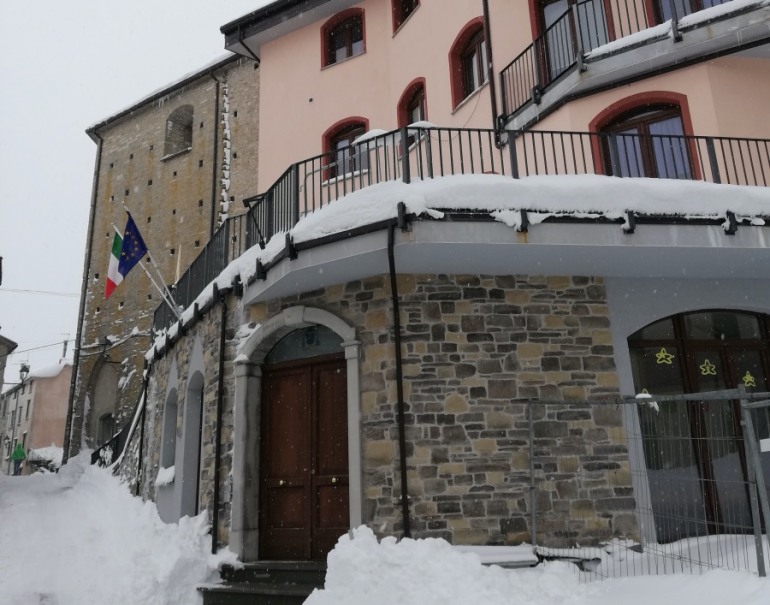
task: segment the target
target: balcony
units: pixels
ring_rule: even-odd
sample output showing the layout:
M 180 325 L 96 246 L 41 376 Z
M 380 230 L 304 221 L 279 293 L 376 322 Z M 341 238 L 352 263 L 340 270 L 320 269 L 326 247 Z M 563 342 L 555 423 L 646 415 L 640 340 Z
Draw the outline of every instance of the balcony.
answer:
M 549 108 L 568 98 L 573 98 L 617 83 L 725 54 L 737 52 L 768 43 L 767 27 L 770 9 L 759 0 L 583 0 L 566 9 L 537 39 L 501 71 L 502 120 L 508 129 L 524 129 Z
M 597 174 L 633 178 L 680 179 L 749 186 L 770 186 L 770 140 L 702 136 L 642 135 L 572 132 L 528 131 L 521 133 L 506 133 L 508 140 L 499 141 L 500 134 L 492 130 L 425 127 L 412 126 L 407 129 L 365 135 L 341 155 L 323 154 L 292 164 L 265 193 L 246 200 L 248 211 L 225 222 L 174 287 L 177 303 L 184 308 L 190 307 L 202 291 L 233 260 L 255 245 L 263 246 L 276 235 L 289 233 L 302 217 L 326 206 L 350 193 L 390 181 L 410 182 L 453 175 L 493 174 L 513 177 Z M 175 315 L 164 303 L 154 313 L 154 330 L 161 330 L 175 322 Z

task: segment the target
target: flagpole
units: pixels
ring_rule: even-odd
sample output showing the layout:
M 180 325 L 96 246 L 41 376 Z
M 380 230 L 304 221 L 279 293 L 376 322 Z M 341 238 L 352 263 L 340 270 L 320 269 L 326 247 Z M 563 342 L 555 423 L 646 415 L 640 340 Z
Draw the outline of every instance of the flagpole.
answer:
M 168 297 L 173 304 L 173 309 L 177 318 L 181 323 L 181 314 L 177 305 L 170 291 L 162 278 L 162 275 L 148 247 L 147 254 L 150 260 L 151 265 L 152 265 L 161 281 Z M 142 266 L 145 270 L 149 277 L 149 272 L 143 264 Z
M 141 261 L 136 264 L 139 264 L 163 299 L 166 303 L 173 311 L 177 319 L 181 322 L 181 314 L 175 301 L 162 279 L 160 283 L 164 283 L 164 288 L 161 288 L 143 263 Z M 148 248 L 147 252 L 148 256 L 153 264 L 154 266 L 154 262 Z M 119 235 L 122 235 L 118 228 L 113 224 L 112 226 Z M 158 276 L 162 278 L 159 271 L 158 272 Z

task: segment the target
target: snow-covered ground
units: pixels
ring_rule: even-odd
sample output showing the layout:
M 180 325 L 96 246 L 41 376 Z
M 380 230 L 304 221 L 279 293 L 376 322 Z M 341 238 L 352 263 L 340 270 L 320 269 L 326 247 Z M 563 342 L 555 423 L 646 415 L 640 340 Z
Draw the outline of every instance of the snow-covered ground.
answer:
M 130 495 L 128 489 L 108 471 L 89 466 L 87 453 L 69 461 L 58 474 L 40 474 L 27 477 L 0 477 L 0 602 L 4 605 L 84 605 L 110 603 L 122 605 L 184 605 L 201 602 L 195 586 L 216 580 L 216 567 L 223 561 L 234 561 L 233 554 L 226 551 L 212 557 L 205 515 L 167 526 L 159 518 L 155 506 Z M 770 581 L 747 572 L 710 571 L 700 575 L 684 574 L 634 577 L 586 582 L 571 563 L 557 562 L 522 570 L 508 570 L 495 566 L 482 566 L 480 551 L 456 549 L 439 540 L 404 540 L 386 539 L 379 543 L 370 529 L 362 527 L 341 538 L 330 557 L 326 588 L 309 596 L 308 605 L 446 605 L 455 603 L 465 605 L 555 605 L 677 604 L 720 605 L 727 604 L 764 605 L 770 601 Z

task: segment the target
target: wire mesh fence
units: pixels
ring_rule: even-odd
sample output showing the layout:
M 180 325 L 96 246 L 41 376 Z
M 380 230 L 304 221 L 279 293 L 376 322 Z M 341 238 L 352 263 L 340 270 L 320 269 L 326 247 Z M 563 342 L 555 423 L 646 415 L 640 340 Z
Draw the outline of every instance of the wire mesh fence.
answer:
M 770 393 L 751 394 L 742 389 L 687 395 L 643 397 L 612 402 L 530 401 L 531 513 L 532 539 L 539 557 L 572 561 L 586 580 L 652 574 L 699 573 L 712 569 L 751 571 L 765 576 L 770 554 L 766 532 L 770 514 L 768 486 L 770 482 Z

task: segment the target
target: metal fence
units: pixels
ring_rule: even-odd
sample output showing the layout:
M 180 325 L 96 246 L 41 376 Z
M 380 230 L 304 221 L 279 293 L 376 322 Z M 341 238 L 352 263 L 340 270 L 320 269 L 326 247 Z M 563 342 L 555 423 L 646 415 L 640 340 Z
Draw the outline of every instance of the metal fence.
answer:
M 506 119 L 531 102 L 537 103 L 542 92 L 562 76 L 580 65 L 585 54 L 606 44 L 670 20 L 675 28 L 678 19 L 700 10 L 725 3 L 732 0 L 619 0 L 585 0 L 574 4 L 548 26 L 539 37 L 500 72 L 503 114 Z
M 770 520 L 768 503 L 770 479 L 770 393 L 749 394 L 744 389 L 623 401 L 611 404 L 598 402 L 530 402 L 531 520 L 533 541 L 540 557 L 574 561 L 584 579 L 675 573 L 699 573 L 713 569 L 752 571 L 764 577 L 770 558 L 766 522 Z M 538 544 L 538 532 L 562 536 L 567 543 L 578 533 L 613 534 L 592 546 L 556 547 Z M 554 421 L 568 423 L 560 438 L 538 432 L 537 425 Z M 593 417 L 594 421 L 588 429 L 585 420 Z M 570 494 L 569 505 L 561 502 Z
M 214 234 L 211 240 L 173 288 L 177 303 L 184 308 L 189 307 L 203 290 L 231 261 L 256 244 L 266 242 L 275 234 L 291 230 L 302 217 L 348 194 L 388 181 L 407 182 L 453 175 L 492 174 L 511 176 L 600 174 L 616 176 L 700 180 L 715 183 L 770 186 L 770 140 L 764 139 L 671 135 L 647 135 L 554 131 L 499 132 L 487 129 L 422 127 L 412 126 L 365 138 L 339 155 L 327 153 L 292 164 L 265 193 L 245 201 L 251 206 L 247 213 L 227 220 Z M 169 326 L 177 317 L 165 303 L 155 310 L 153 325 L 156 331 Z

